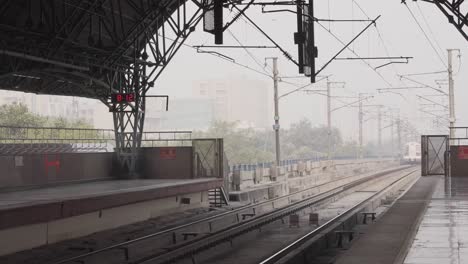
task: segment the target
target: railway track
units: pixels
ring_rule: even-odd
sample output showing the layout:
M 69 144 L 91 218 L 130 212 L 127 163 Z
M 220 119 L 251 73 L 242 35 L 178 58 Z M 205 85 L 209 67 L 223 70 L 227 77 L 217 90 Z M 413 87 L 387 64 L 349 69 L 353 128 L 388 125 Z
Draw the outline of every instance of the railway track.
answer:
M 311 206 L 323 203 L 360 185 L 389 174 L 410 168 L 410 166 L 399 166 L 401 167 L 386 170 L 370 175 L 344 177 L 336 181 L 325 183 L 290 194 L 260 203 L 248 205 L 213 216 L 131 240 L 53 263 L 54 264 L 79 263 L 87 264 L 102 263 L 103 258 L 108 263 L 129 263 L 133 264 L 162 263 L 170 263 L 185 258 L 195 258 L 196 254 L 219 244 L 229 242 L 234 238 L 253 230 L 259 229 L 272 222 L 283 219 L 288 216 Z
M 322 225 L 301 237 L 291 243 L 260 262 L 260 264 L 285 264 L 292 263 L 296 264 L 303 263 L 307 263 L 307 249 L 311 247 L 315 243 L 316 243 L 321 239 L 326 239 L 326 235 L 333 232 L 335 230 L 342 230 L 344 226 L 347 226 L 347 222 L 355 222 L 350 226 L 354 226 L 357 221 L 353 220 L 370 202 L 379 198 L 393 188 L 401 186 L 397 186 L 407 179 L 407 177 L 412 175 L 416 170 L 406 174 L 402 177 L 392 182 L 383 189 L 377 192 L 368 198 L 360 202 L 329 220 Z

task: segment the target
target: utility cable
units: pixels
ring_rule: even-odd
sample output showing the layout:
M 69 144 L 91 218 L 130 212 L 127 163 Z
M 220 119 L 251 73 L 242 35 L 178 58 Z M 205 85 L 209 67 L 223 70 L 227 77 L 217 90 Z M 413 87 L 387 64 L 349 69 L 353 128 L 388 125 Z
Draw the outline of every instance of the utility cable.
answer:
M 392 87 L 392 84 L 384 78 L 382 74 L 374 69 L 368 62 L 361 58 L 361 56 L 355 52 L 352 48 L 348 47 L 346 48 L 351 51 L 356 57 L 360 58 L 363 63 L 364 63 L 378 75 L 388 86 Z M 326 31 L 331 35 L 339 42 L 343 45 L 345 45 L 347 44 L 343 41 L 331 31 L 328 30 L 324 25 L 319 22 L 316 23 L 319 25 Z
M 385 53 L 388 56 L 386 57 L 390 57 L 390 53 L 387 45 L 377 24 L 375 24 L 375 28 L 377 33 L 377 35 L 384 49 Z M 365 11 L 359 4 L 359 3 L 354 0 L 351 1 L 356 5 L 363 15 L 369 19 L 370 19 L 370 16 Z M 392 68 L 397 76 L 398 75 L 399 75 L 398 71 L 395 65 L 393 63 Z M 404 82 L 400 80 L 401 83 L 405 83 Z
M 443 65 L 447 68 L 447 64 L 445 62 L 442 58 L 442 57 L 437 50 L 427 34 L 424 30 L 421 25 L 412 11 L 406 3 L 406 1 L 403 1 L 403 3 L 406 7 L 408 11 L 409 11 L 411 15 L 418 27 L 421 31 L 425 37 L 427 41 L 430 45 L 433 50 L 436 54 L 439 59 Z
M 271 78 L 273 78 L 273 76 L 263 72 L 257 70 L 253 68 L 248 66 L 226 58 L 228 56 L 220 56 L 219 54 L 213 53 L 205 53 L 216 57 L 224 60 L 231 63 L 249 70 L 264 76 Z M 199 48 L 193 46 L 193 45 L 185 43 L 180 43 L 182 42 L 178 41 L 179 44 L 182 44 L 182 46 L 190 48 L 196 50 L 198 53 L 199 49 Z M 169 40 L 174 41 L 176 40 L 169 37 L 165 36 L 164 37 L 165 38 Z M 163 37 L 162 35 L 158 34 L 161 37 Z
M 230 29 L 228 29 L 229 34 L 230 34 L 237 43 L 241 46 L 242 46 L 245 51 L 258 66 L 266 73 L 267 73 L 264 67 L 263 66 L 251 52 L 246 48 L 244 46 L 236 36 L 234 35 Z
M 434 40 L 437 46 L 443 54 L 444 52 L 444 51 L 441 47 L 430 26 L 421 8 L 418 2 L 416 2 L 416 4 L 425 24 L 429 31 L 429 32 Z
M 441 71 L 437 71 L 429 72 L 418 73 L 402 74 L 398 76 L 414 76 L 431 75 L 436 74 L 447 73 L 447 71 L 445 70 Z
M 248 16 L 244 13 L 241 14 L 255 27 L 270 41 L 282 52 L 285 57 L 296 65 L 299 65 L 297 61 L 293 59 L 291 55 L 285 50 L 275 41 L 265 32 Z M 233 7 L 240 11 L 240 9 L 236 6 Z

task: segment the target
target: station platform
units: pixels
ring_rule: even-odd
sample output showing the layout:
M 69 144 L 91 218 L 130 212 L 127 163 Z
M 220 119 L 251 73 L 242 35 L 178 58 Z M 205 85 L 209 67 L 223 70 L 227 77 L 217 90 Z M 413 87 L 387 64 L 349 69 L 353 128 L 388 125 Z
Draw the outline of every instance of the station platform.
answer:
M 32 189 L 20 191 L 13 191 L 0 193 L 0 229 L 9 228 L 15 226 L 30 224 L 59 219 L 124 205 L 145 201 L 209 190 L 220 186 L 223 180 L 212 178 L 174 180 L 173 179 L 113 180 L 70 184 L 58 186 Z
M 416 235 L 414 239 L 404 262 L 406 264 L 461 264 L 468 263 L 468 238 L 466 235 L 468 232 L 468 179 L 461 177 L 453 177 L 451 178 L 440 178 L 435 191 L 424 215 Z
M 386 264 L 403 263 L 414 236 L 418 229 L 420 223 L 428 206 L 431 202 L 435 188 L 438 187 L 443 180 L 442 176 L 430 176 L 426 177 L 422 177 L 399 199 L 374 223 L 369 226 L 364 226 L 359 232 L 358 238 L 351 244 L 349 249 L 343 252 L 338 255 L 334 264 Z M 423 264 L 434 263 L 443 264 L 442 262 L 417 262 Z M 413 264 L 416 262 L 404 262 L 409 264 Z
M 129 180 L 109 180 L 70 184 L 17 191 L 0 192 L 0 237 L 13 237 L 12 240 L 0 242 L 0 255 L 8 254 L 14 252 L 78 237 L 105 230 L 149 219 L 172 212 L 199 207 L 209 206 L 208 191 L 223 186 L 223 180 L 218 178 L 201 178 L 197 179 L 151 179 Z M 21 237 L 28 237 L 28 241 L 18 239 Z

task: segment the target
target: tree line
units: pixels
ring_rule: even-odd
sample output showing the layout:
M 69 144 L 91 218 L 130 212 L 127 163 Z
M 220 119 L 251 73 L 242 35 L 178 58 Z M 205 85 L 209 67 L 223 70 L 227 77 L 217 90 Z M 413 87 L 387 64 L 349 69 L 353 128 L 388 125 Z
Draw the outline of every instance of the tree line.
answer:
M 19 103 L 15 103 L 11 104 L 0 105 L 0 126 L 25 127 L 42 127 L 65 128 L 93 128 L 93 125 L 86 121 L 82 119 L 59 117 L 48 117 L 33 113 L 28 108 L 25 104 Z
M 193 137 L 196 138 L 224 138 L 224 150 L 231 164 L 250 164 L 264 162 L 270 162 L 275 160 L 275 136 L 273 130 L 258 130 L 250 128 L 240 128 L 238 122 L 233 122 L 215 121 L 207 131 L 195 131 Z M 294 159 L 312 159 L 318 156 L 326 157 L 328 150 L 328 129 L 324 126 L 314 126 L 308 119 L 303 119 L 298 122 L 292 124 L 289 129 L 280 129 L 281 160 Z M 359 145 L 355 142 L 344 142 L 340 130 L 332 127 L 330 136 L 332 157 L 337 158 L 356 158 Z M 372 145 L 364 147 L 364 152 L 367 156 L 372 154 Z
M 272 129 L 257 130 L 252 128 L 240 128 L 238 122 L 215 121 L 206 131 L 194 131 L 191 138 L 224 138 L 224 150 L 231 164 L 250 164 L 264 162 L 271 162 L 275 160 L 275 135 Z M 292 124 L 288 129 L 280 129 L 281 159 L 313 159 L 319 156 L 326 157 L 328 150 L 328 129 L 324 126 L 315 126 L 306 118 Z M 13 127 L 48 127 L 60 129 L 73 128 L 92 129 L 93 125 L 82 119 L 70 119 L 62 117 L 47 117 L 33 113 L 23 104 L 0 105 L 0 126 Z M 351 141 L 344 141 L 340 130 L 332 127 L 330 137 L 332 158 L 357 158 L 359 148 L 357 142 Z M 0 135 L 3 139 L 8 138 L 48 138 L 52 137 L 61 139 L 77 137 L 66 130 L 57 130 L 55 135 L 50 135 L 48 131 L 40 130 L 31 130 L 11 129 L 5 130 L 0 129 Z M 377 156 L 379 151 L 375 144 L 369 143 L 364 146 L 363 151 L 364 157 Z M 94 138 L 104 138 L 95 131 L 87 131 L 79 137 Z M 385 149 L 390 149 L 390 142 L 384 143 Z

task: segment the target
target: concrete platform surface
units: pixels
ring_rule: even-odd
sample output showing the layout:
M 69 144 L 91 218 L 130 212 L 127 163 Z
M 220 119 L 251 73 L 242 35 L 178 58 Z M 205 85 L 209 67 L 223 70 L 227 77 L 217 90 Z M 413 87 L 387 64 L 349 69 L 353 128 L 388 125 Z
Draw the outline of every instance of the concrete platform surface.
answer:
M 468 224 L 468 178 L 440 178 L 427 210 L 425 213 L 416 235 L 404 263 L 407 264 L 463 264 L 468 263 Z
M 398 200 L 393 205 L 384 215 L 360 234 L 358 239 L 352 243 L 350 248 L 339 255 L 334 263 L 337 264 L 392 264 L 401 262 L 409 245 L 416 231 L 419 222 L 431 198 L 434 189 L 440 178 L 435 175 L 430 177 L 422 177 Z
M 170 180 L 164 179 L 120 180 L 113 180 L 93 182 L 70 184 L 66 185 L 0 193 L 0 229 L 49 221 L 97 211 L 103 209 L 110 208 L 145 201 L 209 190 L 223 185 L 222 179 L 214 178 L 201 178 L 199 179 Z

